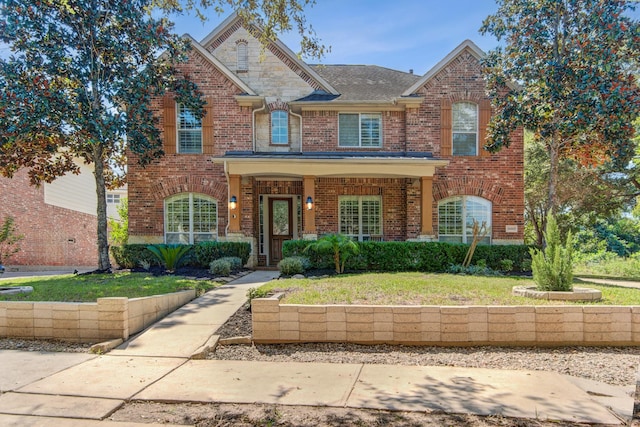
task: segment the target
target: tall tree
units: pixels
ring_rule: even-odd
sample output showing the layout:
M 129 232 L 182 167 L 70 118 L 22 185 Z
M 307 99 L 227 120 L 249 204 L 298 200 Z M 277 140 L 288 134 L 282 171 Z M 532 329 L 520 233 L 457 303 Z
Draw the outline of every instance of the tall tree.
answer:
M 496 151 L 510 144 L 510 133 L 519 126 L 532 130 L 536 140 L 544 143 L 550 160 L 546 210 L 557 211 L 558 182 L 560 158 L 572 158 L 584 165 L 600 165 L 607 161 L 625 165 L 633 155 L 633 122 L 640 112 L 640 92 L 632 70 L 640 56 L 640 27 L 637 21 L 624 14 L 635 7 L 630 2 L 606 0 L 500 0 L 498 11 L 485 20 L 480 32 L 493 34 L 499 40 L 504 40 L 504 46 L 489 52 L 484 63 L 489 92 L 495 112 L 488 129 L 487 150 Z
M 105 188 L 119 186 L 124 180 L 125 148 L 130 149 L 143 165 L 163 155 L 157 121 L 150 108 L 151 100 L 169 91 L 176 93 L 176 99 L 202 117 L 204 103 L 195 85 L 179 73 L 177 65 L 187 58 L 188 42 L 172 33 L 173 25 L 169 20 L 151 13 L 154 7 L 160 7 L 163 13 L 181 13 L 180 2 L 163 0 L 5 0 L 0 11 L 0 41 L 10 47 L 11 55 L 0 59 L 0 174 L 10 177 L 20 168 L 28 168 L 32 185 L 49 182 L 67 173 L 79 173 L 78 159 L 94 166 L 97 202 L 97 223 L 98 269 L 110 270 L 108 242 Z M 309 0 L 238 1 L 234 0 L 202 0 L 186 5 L 200 9 L 215 6 L 245 6 L 243 14 L 248 17 L 263 16 L 264 32 L 271 38 L 277 31 L 290 29 L 292 19 L 302 35 L 311 30 L 304 20 L 303 7 L 314 2 Z M 313 36 L 303 48 L 312 54 L 319 54 Z

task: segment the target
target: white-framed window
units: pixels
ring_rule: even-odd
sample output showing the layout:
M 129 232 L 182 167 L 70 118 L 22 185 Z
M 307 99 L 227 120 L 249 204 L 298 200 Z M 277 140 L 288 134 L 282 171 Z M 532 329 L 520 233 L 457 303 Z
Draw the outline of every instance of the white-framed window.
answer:
M 276 110 L 271 113 L 271 143 L 277 145 L 285 145 L 289 144 L 289 139 L 288 112 L 283 110 Z
M 473 236 L 473 226 L 474 218 L 480 226 L 484 222 L 489 231 L 485 237 L 480 243 L 490 244 L 491 240 L 491 228 L 492 206 L 491 202 L 483 198 L 472 196 L 456 196 L 441 200 L 438 204 L 438 231 L 439 241 L 454 243 L 471 243 Z
M 339 196 L 339 232 L 352 238 L 359 241 L 378 240 L 382 240 L 383 231 L 382 220 L 382 200 L 381 196 Z
M 372 147 L 382 147 L 382 118 L 381 114 L 361 113 L 341 113 L 339 116 L 339 147 L 361 147 L 365 148 Z
M 247 42 L 243 40 L 244 41 L 238 41 L 236 45 L 237 60 L 237 64 L 236 71 L 248 71 L 248 46 Z
M 121 200 L 120 194 L 108 193 L 106 195 L 106 202 L 109 204 L 119 204 Z
M 178 153 L 187 154 L 198 154 L 202 153 L 202 120 L 193 114 L 193 112 L 183 105 L 178 104 L 177 112 L 178 116 L 178 124 L 177 128 L 178 136 L 177 140 L 178 144 Z
M 452 105 L 452 154 L 455 156 L 474 156 L 478 154 L 478 105 L 470 102 L 457 102 Z
M 210 197 L 201 194 L 191 193 L 182 193 L 165 199 L 164 209 L 165 217 L 165 243 L 170 244 L 193 244 L 204 241 L 216 240 L 217 236 L 217 201 Z

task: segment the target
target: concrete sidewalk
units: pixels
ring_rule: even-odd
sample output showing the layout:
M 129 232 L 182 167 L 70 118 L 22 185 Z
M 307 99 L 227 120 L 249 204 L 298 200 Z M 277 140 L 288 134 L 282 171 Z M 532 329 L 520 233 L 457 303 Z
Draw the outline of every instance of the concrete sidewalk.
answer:
M 217 328 L 246 301 L 246 290 L 273 278 L 277 273 L 259 271 L 216 289 L 186 305 L 116 350 L 102 356 L 52 354 L 0 351 L 0 364 L 4 377 L 5 367 L 25 374 L 0 379 L 0 426 L 139 426 L 135 423 L 116 423 L 103 420 L 129 400 L 180 402 L 253 403 L 342 407 L 426 412 L 437 411 L 534 418 L 611 425 L 624 425 L 620 417 L 630 419 L 633 406 L 632 388 L 615 387 L 547 372 L 411 366 L 313 363 L 290 363 L 196 360 L 189 359 L 205 346 Z

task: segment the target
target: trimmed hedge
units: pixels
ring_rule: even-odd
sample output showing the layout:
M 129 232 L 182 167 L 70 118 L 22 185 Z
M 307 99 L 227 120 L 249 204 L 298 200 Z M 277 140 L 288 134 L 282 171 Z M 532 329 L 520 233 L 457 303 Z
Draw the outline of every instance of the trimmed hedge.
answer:
M 188 259 L 182 264 L 208 269 L 212 261 L 220 258 L 229 257 L 239 257 L 242 261 L 242 265 L 246 264 L 250 256 L 251 250 L 251 245 L 246 242 L 202 242 L 193 246 Z M 147 248 L 148 244 L 128 244 L 123 246 L 111 246 L 111 253 L 115 261 L 120 268 L 133 268 L 140 267 L 140 261 L 148 262 L 153 265 L 158 263 L 153 255 Z
M 468 249 L 470 245 L 438 242 L 390 242 L 359 242 L 360 252 L 347 261 L 345 270 L 402 271 L 446 272 L 451 265 L 462 264 Z M 527 266 L 526 260 L 530 260 L 529 246 L 523 245 L 481 245 L 476 248 L 473 259 L 473 263 L 481 259 L 486 260 L 487 267 L 496 270 L 500 270 L 502 260 L 509 259 L 514 262 L 513 271 L 523 271 L 523 263 Z M 312 268 L 323 269 L 333 268 L 333 261 L 330 256 L 317 254 L 312 251 L 303 252 L 311 241 L 296 240 L 283 242 L 283 257 L 300 256 L 305 256 L 309 258 Z
M 199 243 L 194 248 L 194 252 L 197 265 L 207 268 L 210 266 L 211 262 L 217 259 L 228 257 L 239 257 L 242 261 L 242 265 L 245 265 L 249 259 L 251 251 L 251 247 L 250 243 L 244 242 L 222 242 L 212 241 Z

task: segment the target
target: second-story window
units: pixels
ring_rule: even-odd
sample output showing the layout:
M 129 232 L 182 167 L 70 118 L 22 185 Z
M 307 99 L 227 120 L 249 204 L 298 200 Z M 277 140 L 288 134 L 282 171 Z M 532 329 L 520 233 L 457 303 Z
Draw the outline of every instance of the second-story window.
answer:
M 339 147 L 382 147 L 382 127 L 381 123 L 382 119 L 381 114 L 339 114 Z
M 474 156 L 478 154 L 478 109 L 477 104 L 468 102 L 455 102 L 452 107 L 452 154 L 455 156 Z
M 284 145 L 289 144 L 288 113 L 287 111 L 281 110 L 276 110 L 271 113 L 271 143 L 275 145 Z
M 197 154 L 202 153 L 202 120 L 196 116 L 186 107 L 179 104 L 178 107 L 178 153 L 185 154 Z

